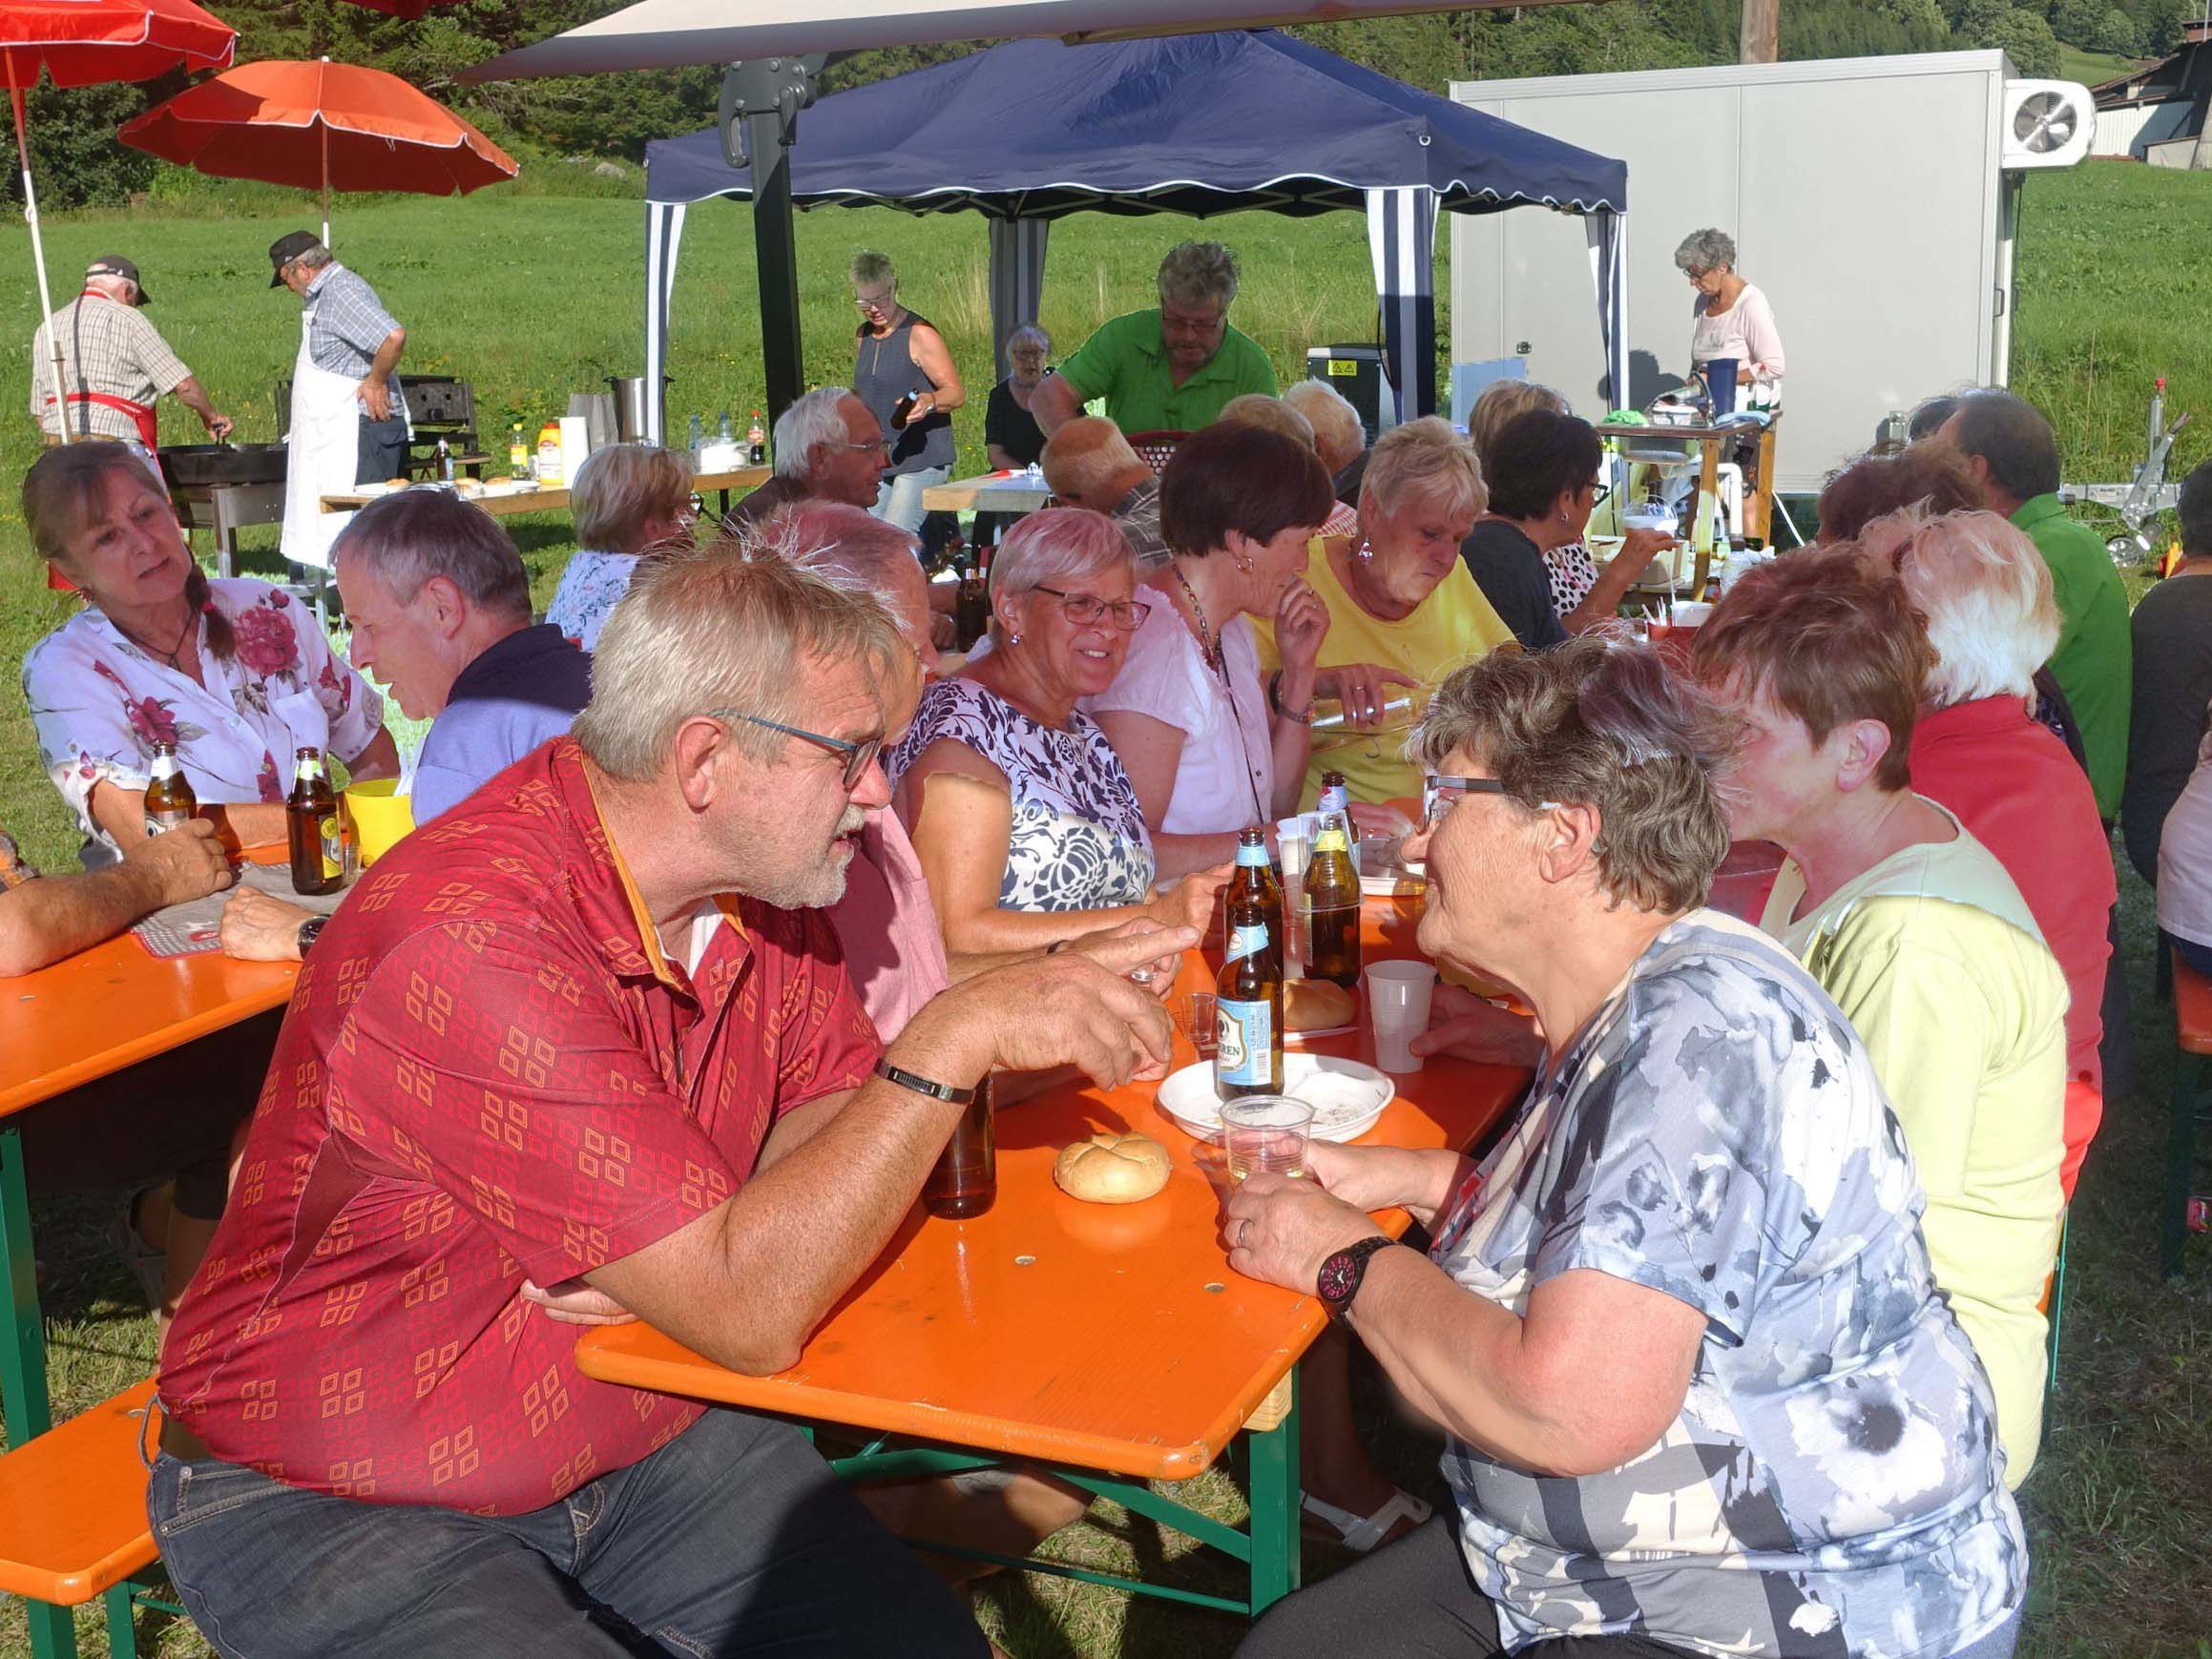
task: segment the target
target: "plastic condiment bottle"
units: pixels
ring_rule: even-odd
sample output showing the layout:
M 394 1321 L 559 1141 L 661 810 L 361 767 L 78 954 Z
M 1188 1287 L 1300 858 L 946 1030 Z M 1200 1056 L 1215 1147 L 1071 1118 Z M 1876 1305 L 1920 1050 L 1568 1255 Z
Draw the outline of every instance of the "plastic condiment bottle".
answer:
M 557 421 L 549 418 L 541 426 L 538 434 L 536 453 L 536 480 L 541 487 L 558 487 L 563 484 L 561 434 Z

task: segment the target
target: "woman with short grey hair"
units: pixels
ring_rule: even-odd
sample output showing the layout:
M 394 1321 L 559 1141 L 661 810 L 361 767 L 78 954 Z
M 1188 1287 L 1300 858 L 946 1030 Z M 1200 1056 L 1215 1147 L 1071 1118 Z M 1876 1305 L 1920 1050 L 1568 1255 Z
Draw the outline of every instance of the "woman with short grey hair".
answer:
M 921 501 L 925 488 L 949 481 L 955 453 L 949 414 L 967 402 L 965 386 L 940 330 L 900 303 L 896 273 L 887 255 L 866 249 L 853 258 L 849 273 L 859 315 L 852 391 L 877 420 L 889 449 L 875 513 L 909 531 L 919 531 L 926 512 Z
M 1311 1143 L 1306 1179 L 1250 1176 L 1226 1204 L 1221 1234 L 1233 1270 L 1316 1298 L 1371 1352 L 1403 1398 L 1443 1428 L 1450 1511 L 1268 1611 L 1239 1650 L 1242 1659 L 1370 1652 L 1382 1628 L 1392 1651 L 1491 1655 L 1544 1647 L 1638 1659 L 1683 1653 L 1998 1656 L 2012 1651 L 2028 1558 L 2018 1511 L 2001 1484 L 1989 1382 L 1935 1283 L 1918 1225 L 1921 1191 L 1864 1045 L 1822 987 L 1772 940 L 1701 905 L 1729 837 L 1714 783 L 1730 752 L 1730 726 L 1642 644 L 1586 634 L 1544 653 L 1495 653 L 1445 683 L 1418 737 L 1429 815 L 1407 847 L 1430 880 L 1419 944 L 1446 965 L 1505 983 L 1535 1010 L 1534 1082 L 1499 1145 L 1480 1163 L 1452 1151 Z M 1391 1241 L 1371 1216 L 1404 1207 L 1429 1230 L 1427 1253 Z M 1415 1047 L 1431 1052 L 1460 1038 L 1432 1028 Z
M 654 445 L 627 444 L 602 447 L 587 457 L 571 487 L 573 518 L 578 549 L 566 566 L 546 619 L 583 650 L 593 650 L 608 614 L 628 590 L 641 559 L 690 547 L 695 515 L 692 506 L 693 467 L 687 456 Z
M 897 809 L 921 861 L 949 952 L 1032 949 L 1141 917 L 1173 925 L 1206 925 L 1225 866 L 1154 897 L 1155 848 L 1137 796 L 1109 740 L 1076 702 L 1110 686 L 1151 599 L 1139 597 L 1128 544 L 1112 519 L 1087 508 L 1060 508 L 1031 514 L 1010 533 L 990 569 L 991 651 L 925 692 L 908 734 L 887 758 Z
M 1004 349 L 1012 371 L 991 389 L 987 400 L 984 433 L 987 459 L 991 468 L 1018 472 L 1040 463 L 1047 438 L 1032 411 L 1032 399 L 1050 371 L 1047 366 L 1052 351 L 1051 336 L 1034 323 L 1019 326 L 1008 336 Z M 1017 514 L 999 512 L 978 512 L 974 530 L 978 543 L 998 538 L 1017 521 Z
M 1693 310 L 1692 372 L 1701 376 L 1707 362 L 1728 360 L 1736 363 L 1738 384 L 1777 387 L 1786 368 L 1784 350 L 1770 304 L 1763 291 L 1736 273 L 1737 247 L 1732 238 L 1719 229 L 1709 228 L 1692 233 L 1677 248 L 1674 260 L 1698 292 Z

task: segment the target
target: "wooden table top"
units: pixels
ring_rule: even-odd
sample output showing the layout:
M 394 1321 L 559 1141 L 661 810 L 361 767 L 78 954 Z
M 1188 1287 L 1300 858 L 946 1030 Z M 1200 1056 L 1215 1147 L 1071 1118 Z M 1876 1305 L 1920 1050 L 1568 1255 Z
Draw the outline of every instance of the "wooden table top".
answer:
M 812 1337 L 798 1365 L 772 1378 L 746 1378 L 707 1361 L 641 1323 L 593 1330 L 579 1340 L 578 1367 L 601 1380 L 1147 1479 L 1184 1480 L 1208 1467 L 1327 1323 L 1317 1298 L 1243 1278 L 1229 1268 L 1218 1238 L 1219 1197 L 1194 1154 L 1200 1146 L 1155 1107 L 1156 1083 L 1137 1083 L 1111 1092 L 1068 1086 L 997 1114 L 998 1198 L 991 1212 L 962 1223 L 930 1218 L 916 1206 L 877 1262 Z M 1422 1071 L 1396 1079 L 1400 1092 L 1363 1142 L 1414 1147 L 1469 1146 L 1521 1092 L 1525 1072 L 1434 1059 Z M 1096 1131 L 1131 1129 L 1156 1137 L 1170 1150 L 1174 1171 L 1162 1193 L 1134 1206 L 1079 1203 L 1054 1186 L 1050 1172 L 1059 1150 Z M 1369 958 L 1409 955 L 1412 906 L 1383 902 L 1368 904 Z M 1366 1032 L 1312 1044 L 1313 1050 L 1373 1059 Z M 1408 1218 L 1395 1211 L 1378 1219 L 1396 1234 Z M 1178 1037 L 1179 1061 L 1195 1058 Z M 1184 983 L 1205 970 L 1189 963 Z
M 571 504 L 571 491 L 565 487 L 517 490 L 463 497 L 494 516 L 566 509 Z M 734 470 L 695 475 L 692 487 L 697 492 L 750 490 L 766 482 L 771 475 L 769 467 L 747 467 Z M 391 492 L 381 489 L 325 495 L 320 498 L 321 510 L 327 513 L 357 510 Z
M 127 933 L 32 974 L 0 980 L 0 1118 L 277 1006 L 289 1001 L 300 964 L 240 962 L 217 952 L 172 959 L 157 958 Z
M 1051 491 L 1040 483 L 1031 483 L 1024 473 L 995 471 L 925 487 L 922 498 L 924 508 L 933 511 L 957 511 L 972 508 L 1021 513 L 1041 509 L 1051 498 Z

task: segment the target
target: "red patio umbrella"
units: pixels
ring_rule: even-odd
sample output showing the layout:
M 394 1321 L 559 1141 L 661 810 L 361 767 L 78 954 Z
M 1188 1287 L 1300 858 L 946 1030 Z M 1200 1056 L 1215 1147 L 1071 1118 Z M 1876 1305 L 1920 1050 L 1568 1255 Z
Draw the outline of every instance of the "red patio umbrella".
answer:
M 430 195 L 461 194 L 516 176 L 517 164 L 475 128 L 399 78 L 375 69 L 325 61 L 265 61 L 240 66 L 196 85 L 126 124 L 117 135 L 123 143 L 211 175 L 323 190 L 325 246 L 329 240 L 329 192 L 396 191 Z
M 225 67 L 232 61 L 236 31 L 189 0 L 8 0 L 0 6 L 0 81 L 9 89 L 16 134 L 27 220 L 31 233 L 43 319 L 52 312 L 27 141 L 25 93 L 37 84 L 42 71 L 58 86 L 73 87 L 148 79 L 174 68 L 205 69 Z M 59 341 L 54 342 L 51 383 L 58 405 L 63 396 Z

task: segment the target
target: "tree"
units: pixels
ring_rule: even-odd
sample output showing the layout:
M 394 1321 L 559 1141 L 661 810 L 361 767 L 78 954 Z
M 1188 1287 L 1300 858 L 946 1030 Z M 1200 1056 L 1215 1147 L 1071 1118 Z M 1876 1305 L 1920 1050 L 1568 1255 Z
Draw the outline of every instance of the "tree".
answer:
M 1996 48 L 2005 51 L 2022 76 L 2055 78 L 2061 67 L 2057 40 L 2048 21 L 2037 11 L 2001 0 L 1968 0 L 1955 30 L 1961 44 L 1976 48 Z
M 2189 0 L 2139 0 L 2136 11 L 2139 50 L 2161 57 L 2172 52 L 2181 44 L 2186 23 L 2199 12 Z
M 2125 10 L 2116 6 L 2107 10 L 2095 38 L 2090 44 L 2097 51 L 2130 57 L 2138 55 L 2140 47 L 2137 22 Z

